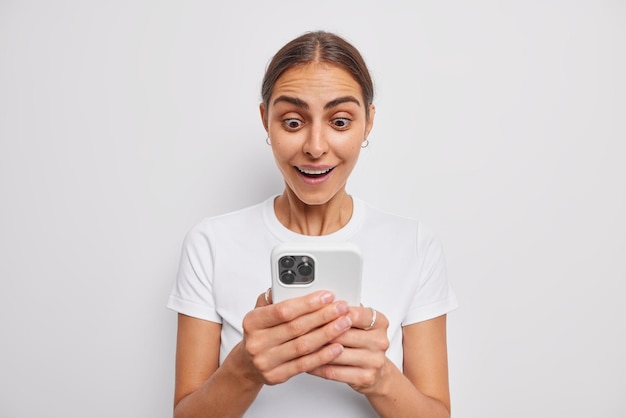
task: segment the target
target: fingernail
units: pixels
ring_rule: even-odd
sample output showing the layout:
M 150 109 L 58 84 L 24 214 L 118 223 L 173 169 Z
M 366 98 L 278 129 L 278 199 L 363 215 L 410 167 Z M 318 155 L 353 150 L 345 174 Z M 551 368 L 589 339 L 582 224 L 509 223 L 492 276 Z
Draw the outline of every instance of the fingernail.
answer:
M 321 295 L 321 299 L 322 303 L 326 304 L 331 302 L 334 298 L 334 295 L 331 293 L 325 293 Z
M 333 345 L 330 349 L 330 353 L 335 356 L 341 354 L 344 348 L 342 345 Z
M 337 322 L 336 326 L 338 330 L 343 331 L 348 329 L 351 327 L 352 323 L 349 317 L 343 317 Z
M 349 312 L 349 308 L 347 304 L 341 302 L 336 304 L 334 309 L 337 314 L 344 314 Z

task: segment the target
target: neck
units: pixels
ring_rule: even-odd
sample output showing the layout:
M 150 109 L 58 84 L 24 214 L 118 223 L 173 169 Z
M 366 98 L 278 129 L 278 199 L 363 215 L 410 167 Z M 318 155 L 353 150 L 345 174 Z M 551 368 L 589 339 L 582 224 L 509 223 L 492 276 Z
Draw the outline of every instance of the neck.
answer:
M 274 207 L 277 218 L 285 227 L 294 232 L 304 235 L 320 236 L 329 234 L 337 231 L 346 225 L 352 216 L 353 206 L 352 198 L 343 190 L 340 191 L 327 202 L 319 205 L 309 205 L 303 202 L 287 187 L 282 195 L 277 198 L 274 203 Z

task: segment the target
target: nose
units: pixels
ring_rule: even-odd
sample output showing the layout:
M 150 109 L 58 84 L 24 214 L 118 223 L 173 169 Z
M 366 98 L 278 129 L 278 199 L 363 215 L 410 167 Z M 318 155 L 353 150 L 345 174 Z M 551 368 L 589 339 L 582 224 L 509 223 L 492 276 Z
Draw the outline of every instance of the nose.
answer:
M 321 124 L 317 124 L 311 127 L 309 131 L 305 142 L 303 146 L 303 152 L 307 154 L 314 159 L 318 159 L 322 157 L 328 150 L 329 145 L 324 134 Z

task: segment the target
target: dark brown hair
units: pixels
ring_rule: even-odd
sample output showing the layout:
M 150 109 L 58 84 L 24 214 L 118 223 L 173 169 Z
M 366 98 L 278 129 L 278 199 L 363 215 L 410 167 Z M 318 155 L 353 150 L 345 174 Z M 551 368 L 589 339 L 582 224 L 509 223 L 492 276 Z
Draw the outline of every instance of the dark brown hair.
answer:
M 263 102 L 267 108 L 275 84 L 279 77 L 288 69 L 312 63 L 325 63 L 337 66 L 347 71 L 361 87 L 365 104 L 366 116 L 369 117 L 369 105 L 373 102 L 374 92 L 372 80 L 365 62 L 358 50 L 351 44 L 336 34 L 323 31 L 315 31 L 306 33 L 292 40 L 282 47 L 273 57 L 266 70 L 262 85 L 261 93 Z

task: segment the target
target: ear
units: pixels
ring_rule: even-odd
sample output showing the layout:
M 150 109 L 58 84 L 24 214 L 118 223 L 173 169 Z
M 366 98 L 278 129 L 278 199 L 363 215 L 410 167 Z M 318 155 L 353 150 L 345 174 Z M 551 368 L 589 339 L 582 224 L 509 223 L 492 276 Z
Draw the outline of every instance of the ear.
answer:
M 374 104 L 370 104 L 369 107 L 369 115 L 368 119 L 366 123 L 365 132 L 365 140 L 368 137 L 370 132 L 373 127 L 375 115 L 375 108 Z
M 266 110 L 264 103 L 261 103 L 259 106 L 260 115 L 262 120 L 262 124 L 263 124 L 265 130 L 269 133 L 268 130 L 268 126 Z

